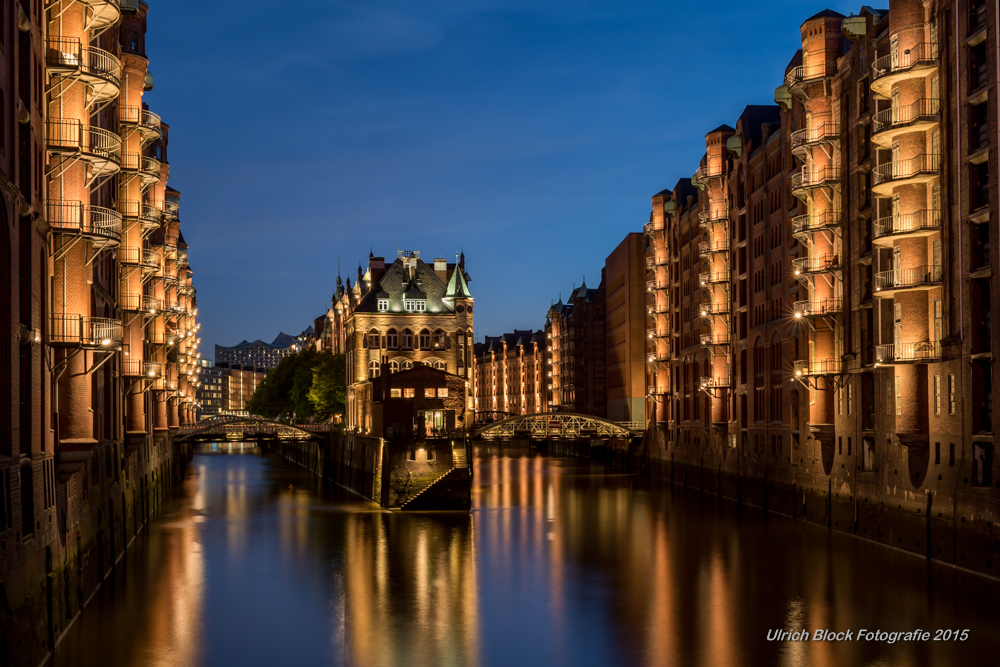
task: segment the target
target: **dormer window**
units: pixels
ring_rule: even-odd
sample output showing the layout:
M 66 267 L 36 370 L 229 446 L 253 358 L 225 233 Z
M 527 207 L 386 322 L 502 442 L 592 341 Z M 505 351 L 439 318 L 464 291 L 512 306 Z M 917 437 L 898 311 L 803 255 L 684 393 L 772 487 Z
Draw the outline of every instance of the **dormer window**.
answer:
M 425 312 L 426 308 L 426 300 L 405 300 L 405 308 L 407 312 Z
M 389 299 L 380 298 L 377 302 L 377 306 L 378 312 L 387 312 L 389 308 Z

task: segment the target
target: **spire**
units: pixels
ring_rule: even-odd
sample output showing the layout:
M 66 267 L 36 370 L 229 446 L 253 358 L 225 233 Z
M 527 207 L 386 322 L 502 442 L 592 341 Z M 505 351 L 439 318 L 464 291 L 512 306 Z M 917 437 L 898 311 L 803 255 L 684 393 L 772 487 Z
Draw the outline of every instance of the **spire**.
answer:
M 456 298 L 472 298 L 471 294 L 468 287 L 463 266 L 464 262 L 464 253 L 461 260 L 454 268 L 446 289 L 446 293 L 444 298 L 453 300 Z

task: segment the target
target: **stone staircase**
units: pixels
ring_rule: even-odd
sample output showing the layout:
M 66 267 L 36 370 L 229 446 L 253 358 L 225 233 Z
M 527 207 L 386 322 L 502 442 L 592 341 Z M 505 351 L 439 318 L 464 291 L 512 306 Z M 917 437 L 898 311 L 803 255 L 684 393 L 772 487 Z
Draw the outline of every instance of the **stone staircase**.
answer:
M 456 475 L 468 477 L 469 472 L 466 451 L 464 446 L 452 449 L 453 460 L 453 464 L 452 468 L 433 479 L 422 483 L 415 487 L 415 491 L 406 502 L 401 505 L 399 509 L 403 510 L 410 509 L 415 509 L 414 505 L 420 505 L 421 497 L 426 492 L 436 485 L 447 479 L 455 478 Z

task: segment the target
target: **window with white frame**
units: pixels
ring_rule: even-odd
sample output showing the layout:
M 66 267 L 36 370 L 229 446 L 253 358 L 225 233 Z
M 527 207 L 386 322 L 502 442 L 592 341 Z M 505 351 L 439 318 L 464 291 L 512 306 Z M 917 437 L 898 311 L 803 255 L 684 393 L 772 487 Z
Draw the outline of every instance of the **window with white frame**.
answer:
M 379 312 L 387 312 L 389 308 L 389 300 L 381 298 L 377 302 L 377 308 Z

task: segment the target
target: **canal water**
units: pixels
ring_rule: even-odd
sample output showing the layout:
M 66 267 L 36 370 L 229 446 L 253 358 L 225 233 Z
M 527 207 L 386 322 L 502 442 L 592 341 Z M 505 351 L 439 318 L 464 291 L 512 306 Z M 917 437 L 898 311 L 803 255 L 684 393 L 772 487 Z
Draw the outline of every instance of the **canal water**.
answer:
M 250 446 L 220 445 L 197 453 L 182 489 L 144 531 L 55 651 L 51 663 L 57 666 L 334 665 L 370 666 L 645 665 L 689 667 L 798 666 L 910 666 L 995 665 L 1000 655 L 1000 583 L 785 518 L 745 512 L 689 491 L 648 488 L 639 480 L 582 460 L 540 457 L 525 450 L 480 448 L 474 458 L 473 512 L 417 515 L 385 512 L 274 457 L 263 456 Z M 769 631 L 854 631 L 851 641 L 768 641 Z M 858 629 L 887 632 L 930 631 L 931 641 L 858 641 Z M 937 630 L 958 632 L 959 640 L 932 641 Z

